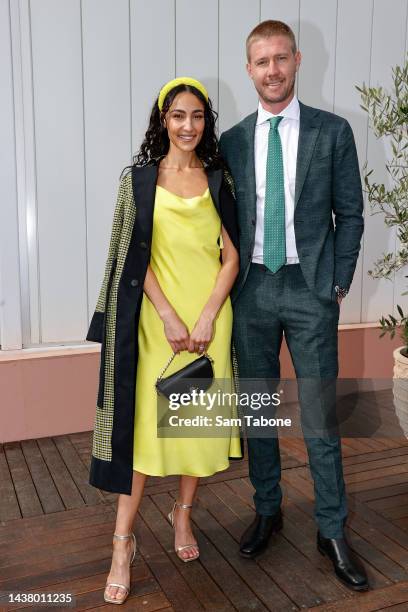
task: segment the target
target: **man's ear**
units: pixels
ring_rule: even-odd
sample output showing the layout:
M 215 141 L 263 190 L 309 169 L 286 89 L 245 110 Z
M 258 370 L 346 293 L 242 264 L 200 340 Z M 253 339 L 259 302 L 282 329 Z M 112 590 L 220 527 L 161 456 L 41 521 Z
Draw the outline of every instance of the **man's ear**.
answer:
M 296 66 L 296 70 L 298 70 L 300 66 L 302 58 L 302 55 L 300 51 L 297 51 L 295 55 Z
M 249 77 L 252 79 L 252 72 L 251 68 L 250 63 L 247 63 L 246 65 L 246 69 Z

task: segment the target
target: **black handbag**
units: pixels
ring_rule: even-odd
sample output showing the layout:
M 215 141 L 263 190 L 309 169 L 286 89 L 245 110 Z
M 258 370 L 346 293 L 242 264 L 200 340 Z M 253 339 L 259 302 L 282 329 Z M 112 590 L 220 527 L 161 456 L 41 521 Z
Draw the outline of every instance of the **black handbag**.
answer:
M 173 353 L 168 362 L 161 372 L 155 383 L 157 392 L 169 399 L 171 394 L 188 394 L 192 400 L 191 393 L 194 391 L 198 392 L 205 391 L 211 386 L 214 377 L 213 366 L 214 361 L 206 352 L 191 363 L 164 379 L 163 376 L 177 353 Z

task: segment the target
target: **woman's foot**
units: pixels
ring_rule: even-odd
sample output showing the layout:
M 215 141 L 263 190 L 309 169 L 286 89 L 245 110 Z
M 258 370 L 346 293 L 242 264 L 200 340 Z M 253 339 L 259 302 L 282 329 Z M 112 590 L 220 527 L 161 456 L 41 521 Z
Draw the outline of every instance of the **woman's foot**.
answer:
M 191 529 L 190 512 L 186 511 L 187 509 L 192 507 L 191 505 L 175 503 L 173 509 L 168 518 L 175 531 L 175 550 L 180 559 L 186 562 L 199 558 L 199 547 Z
M 113 537 L 113 552 L 110 572 L 107 579 L 107 584 L 105 588 L 104 596 L 105 600 L 114 600 L 115 603 L 123 603 L 127 597 L 130 591 L 130 566 L 133 560 L 136 549 L 136 543 L 133 533 L 126 538 Z M 114 583 L 121 586 L 117 586 L 109 585 L 109 583 Z

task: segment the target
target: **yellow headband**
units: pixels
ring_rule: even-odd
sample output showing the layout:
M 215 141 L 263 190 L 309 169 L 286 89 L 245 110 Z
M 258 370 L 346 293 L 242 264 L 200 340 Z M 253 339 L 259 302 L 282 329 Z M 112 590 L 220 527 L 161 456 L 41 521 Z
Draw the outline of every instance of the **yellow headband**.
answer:
M 201 92 L 208 102 L 208 93 L 204 85 L 197 80 L 193 78 L 187 77 L 178 77 L 166 83 L 160 91 L 158 99 L 158 107 L 161 112 L 162 110 L 164 101 L 168 93 L 174 88 L 181 84 L 193 86 Z

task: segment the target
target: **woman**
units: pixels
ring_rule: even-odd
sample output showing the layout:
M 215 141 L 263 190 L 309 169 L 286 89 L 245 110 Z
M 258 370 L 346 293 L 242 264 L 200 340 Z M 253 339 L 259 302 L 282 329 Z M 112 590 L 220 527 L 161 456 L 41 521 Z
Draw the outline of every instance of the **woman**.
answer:
M 87 339 L 102 342 L 101 371 L 90 480 L 94 486 L 119 493 L 112 562 L 104 596 L 106 602 L 124 603 L 130 591 L 130 566 L 136 550 L 136 540 L 131 530 L 139 505 L 147 475 L 181 474 L 179 495 L 168 517 L 175 531 L 175 552 L 184 563 L 199 558 L 199 549 L 191 529 L 190 512 L 200 476 L 209 476 L 228 467 L 230 458 L 242 458 L 240 439 L 234 431 L 227 437 L 198 438 L 157 437 L 157 396 L 154 383 L 172 351 L 177 354 L 166 375 L 181 369 L 208 349 L 213 361 L 215 379 L 232 379 L 230 352 L 232 313 L 229 295 L 238 271 L 237 235 L 233 197 L 223 177 L 223 164 L 218 153 L 215 131 L 215 115 L 205 87 L 195 79 L 179 78 L 171 81 L 163 87 L 151 113 L 150 124 L 131 173 L 126 174 L 121 181 L 104 281 Z M 128 406 L 133 397 L 133 415 Z

